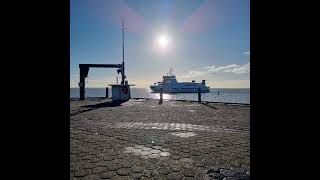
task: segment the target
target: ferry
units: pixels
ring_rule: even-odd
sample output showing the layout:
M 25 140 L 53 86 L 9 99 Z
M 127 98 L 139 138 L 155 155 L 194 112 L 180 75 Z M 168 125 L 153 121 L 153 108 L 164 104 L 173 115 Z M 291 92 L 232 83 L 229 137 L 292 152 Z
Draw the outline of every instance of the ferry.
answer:
M 206 86 L 205 80 L 201 80 L 203 81 L 201 83 L 197 83 L 193 80 L 192 82 L 179 82 L 176 80 L 176 76 L 172 73 L 172 70 L 170 70 L 170 72 L 163 76 L 163 81 L 161 82 L 154 83 L 154 85 L 150 85 L 150 88 L 154 94 L 160 92 L 161 87 L 162 88 L 164 93 L 197 93 L 200 87 L 200 92 L 203 93 L 209 92 L 210 91 L 210 87 L 208 86 Z

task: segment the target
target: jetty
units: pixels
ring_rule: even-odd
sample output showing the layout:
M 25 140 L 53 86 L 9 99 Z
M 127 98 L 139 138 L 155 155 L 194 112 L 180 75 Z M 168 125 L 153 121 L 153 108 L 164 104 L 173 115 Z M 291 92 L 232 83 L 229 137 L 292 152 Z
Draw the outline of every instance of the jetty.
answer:
M 219 179 L 223 180 L 234 179 L 250 179 L 250 105 L 236 104 L 196 102 L 165 100 L 159 105 L 159 100 L 151 99 L 133 99 L 123 102 L 119 101 L 115 102 L 107 98 L 87 98 L 85 101 L 70 100 L 70 179 L 198 179 L 202 180 L 209 179 Z

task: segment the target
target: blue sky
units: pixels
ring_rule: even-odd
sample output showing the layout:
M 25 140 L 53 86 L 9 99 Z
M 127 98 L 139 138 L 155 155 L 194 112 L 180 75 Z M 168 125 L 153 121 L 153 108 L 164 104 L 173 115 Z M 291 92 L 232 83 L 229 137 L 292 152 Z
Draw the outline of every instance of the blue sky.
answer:
M 79 80 L 79 63 L 94 63 L 117 64 L 122 62 L 122 55 L 121 16 L 124 17 L 127 29 L 125 33 L 125 51 L 126 75 L 130 84 L 136 84 L 136 87 L 147 87 L 157 81 L 172 68 L 179 81 L 186 81 L 206 79 L 208 84 L 214 88 L 250 88 L 250 0 L 245 0 L 115 0 L 71 0 L 70 19 L 70 87 L 77 87 Z M 115 69 L 95 69 L 89 71 L 87 87 L 105 87 L 109 84 L 115 83 L 117 74 Z M 166 46 L 160 46 L 159 37 L 165 37 L 168 43 Z

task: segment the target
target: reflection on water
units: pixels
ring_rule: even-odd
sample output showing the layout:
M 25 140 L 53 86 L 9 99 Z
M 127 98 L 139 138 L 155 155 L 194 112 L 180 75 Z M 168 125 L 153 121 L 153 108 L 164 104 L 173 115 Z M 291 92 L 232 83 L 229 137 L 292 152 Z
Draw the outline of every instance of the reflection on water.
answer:
M 169 94 L 163 94 L 163 99 L 171 100 L 174 98 Z M 154 93 L 154 98 L 152 99 L 160 99 L 160 94 L 158 93 Z
M 201 95 L 202 101 L 217 102 L 241 103 L 250 104 L 250 89 L 210 89 L 210 93 L 202 93 Z M 160 93 L 151 93 L 151 90 L 148 88 L 131 88 L 131 98 L 141 98 L 160 99 Z M 170 94 L 164 93 L 162 97 L 166 100 L 185 100 L 198 101 L 198 93 L 180 93 Z M 86 97 L 105 97 L 105 88 L 86 88 Z M 79 88 L 70 88 L 70 98 L 79 98 Z M 112 96 L 111 88 L 109 88 L 109 97 Z

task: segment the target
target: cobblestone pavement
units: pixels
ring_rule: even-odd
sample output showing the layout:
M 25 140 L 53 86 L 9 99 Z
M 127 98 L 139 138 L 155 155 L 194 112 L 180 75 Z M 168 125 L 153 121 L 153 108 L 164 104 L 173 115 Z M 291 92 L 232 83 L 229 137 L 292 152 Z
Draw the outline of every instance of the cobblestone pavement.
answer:
M 70 179 L 81 179 L 85 180 L 94 179 L 199 179 L 219 179 L 223 180 L 234 179 L 250 179 L 250 106 L 234 106 L 222 104 L 211 104 L 205 105 L 192 102 L 170 101 L 165 101 L 160 106 L 157 100 L 131 100 L 118 105 L 111 104 L 109 100 L 70 101 Z

